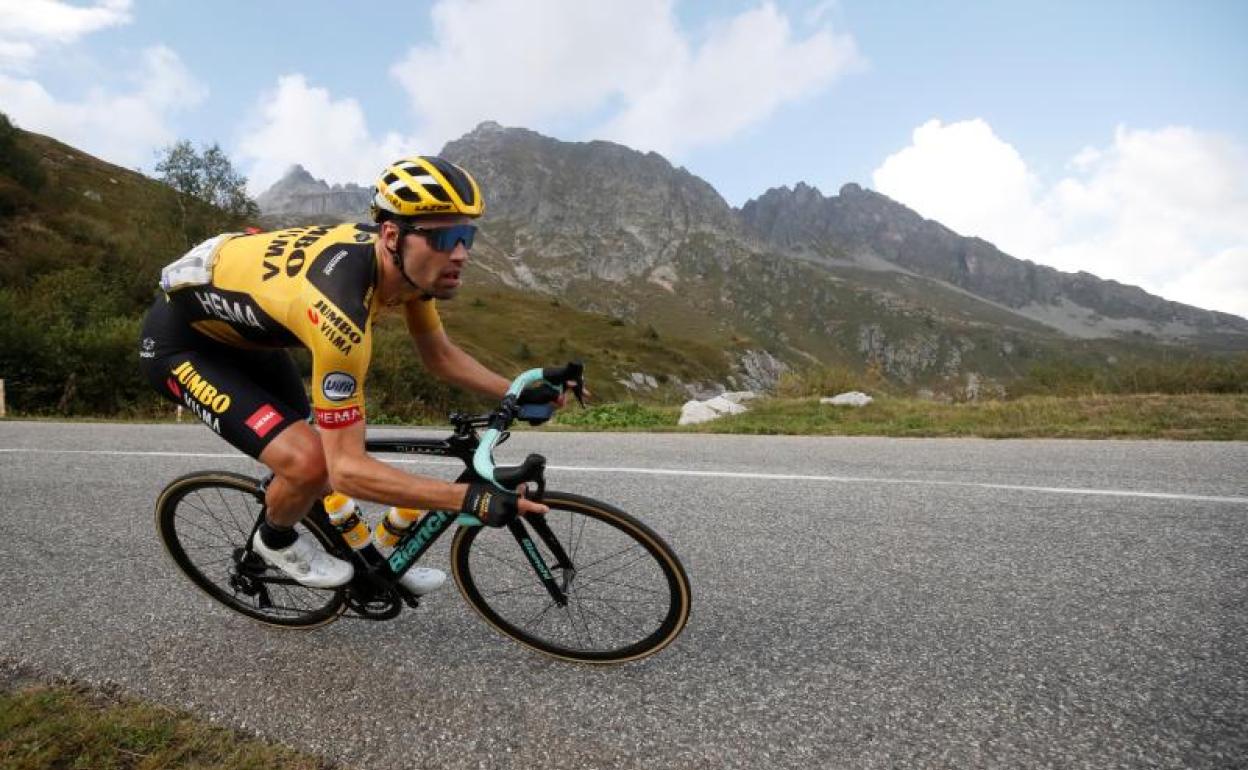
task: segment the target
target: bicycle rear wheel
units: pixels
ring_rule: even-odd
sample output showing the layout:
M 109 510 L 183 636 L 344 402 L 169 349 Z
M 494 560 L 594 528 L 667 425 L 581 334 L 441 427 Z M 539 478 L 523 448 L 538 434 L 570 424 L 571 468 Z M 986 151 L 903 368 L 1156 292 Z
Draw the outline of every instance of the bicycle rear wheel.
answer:
M 643 523 L 612 506 L 577 495 L 548 491 L 542 501 L 552 509 L 544 515 L 552 533 L 572 562 L 571 569 L 559 566 L 550 546 L 526 523 L 530 536 L 567 598 L 566 606 L 556 604 L 509 530 L 461 526 L 451 544 L 452 573 L 465 599 L 493 627 L 522 644 L 558 658 L 595 663 L 620 663 L 652 655 L 671 643 L 683 629 L 689 617 L 691 592 L 683 566 L 667 544 Z
M 171 482 L 160 495 L 156 508 L 156 527 L 171 559 L 192 582 L 215 600 L 237 612 L 267 624 L 290 628 L 311 628 L 334 621 L 345 611 L 345 587 L 333 590 L 308 588 L 290 580 L 245 548 L 264 503 L 256 478 L 224 471 L 190 473 Z M 333 542 L 312 514 L 300 523 L 327 551 L 333 551 Z

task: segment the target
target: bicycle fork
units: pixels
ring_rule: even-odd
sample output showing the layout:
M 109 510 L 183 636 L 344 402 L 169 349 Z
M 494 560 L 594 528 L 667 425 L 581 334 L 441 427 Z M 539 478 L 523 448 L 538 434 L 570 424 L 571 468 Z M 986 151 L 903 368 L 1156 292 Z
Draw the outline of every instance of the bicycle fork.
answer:
M 551 529 L 543 513 L 515 517 L 506 525 L 510 531 L 554 602 L 561 607 L 568 605 L 567 592 L 575 576 L 575 569 L 565 550 Z M 562 569 L 562 581 L 556 581 L 544 558 L 528 533 L 522 520 L 526 521 L 546 545 L 555 559 L 555 566 Z

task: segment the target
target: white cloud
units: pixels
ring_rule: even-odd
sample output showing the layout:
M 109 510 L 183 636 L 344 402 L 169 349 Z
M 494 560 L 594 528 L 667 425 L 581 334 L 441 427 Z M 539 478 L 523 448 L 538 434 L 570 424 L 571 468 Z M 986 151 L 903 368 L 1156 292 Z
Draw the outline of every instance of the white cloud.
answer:
M 352 98 L 334 99 L 327 89 L 310 86 L 302 74 L 293 74 L 280 77 L 274 90 L 261 96 L 257 108 L 259 119 L 239 144 L 239 158 L 247 172 L 251 193 L 257 194 L 265 190 L 296 162 L 302 165 L 314 176 L 332 181 L 371 182 L 384 165 L 415 150 L 411 141 L 392 133 L 381 137 L 371 136 L 360 104 Z
M 945 125 L 935 119 L 915 129 L 911 145 L 888 157 L 873 174 L 876 189 L 963 234 L 984 237 L 1012 255 L 1070 271 L 1080 270 L 1139 286 L 1167 298 L 1248 317 L 1248 150 L 1227 138 L 1181 126 L 1145 131 L 1118 128 L 1109 146 L 1084 148 L 1069 162 L 1068 175 L 1049 185 L 1039 181 L 1013 146 L 997 137 L 982 119 Z
M 471 2 L 441 1 L 432 8 L 433 44 L 413 48 L 391 71 L 408 93 L 427 145 L 435 148 L 486 119 L 541 129 L 547 123 L 580 119 L 601 124 L 591 136 L 611 138 L 639 148 L 673 152 L 724 139 L 771 114 L 779 105 L 817 91 L 860 61 L 853 39 L 822 27 L 803 39 L 795 39 L 787 18 L 769 2 L 710 28 L 698 45 L 678 27 L 671 0 L 640 0 L 630 3 L 586 3 L 573 0 L 478 0 Z
M 42 48 L 58 44 L 69 44 L 94 31 L 128 23 L 130 19 L 130 0 L 103 0 L 91 6 L 81 6 L 55 0 L 0 0 L 0 67 L 22 68 L 37 56 Z
M 696 52 L 686 53 L 649 83 L 629 94 L 627 106 L 603 128 L 603 135 L 637 148 L 673 153 L 704 144 L 722 141 L 771 115 L 779 106 L 816 92 L 859 62 L 854 40 L 822 29 L 804 40 L 793 40 L 788 20 L 770 3 L 739 15 L 715 30 Z
M 1040 191 L 1040 183 L 1028 169 L 1024 160 L 1014 148 L 997 137 L 985 121 L 977 119 L 945 125 L 938 120 L 928 121 L 914 130 L 911 145 L 888 157 L 873 174 L 874 186 L 881 192 L 962 233 L 986 238 L 1008 251 L 1007 243 L 1031 245 L 1049 235 L 1052 226 L 1043 212 L 1033 203 Z
M 206 95 L 206 88 L 192 76 L 173 51 L 162 45 L 144 50 L 139 68 L 132 78 L 135 87 L 123 93 L 93 88 L 81 101 L 60 101 L 35 80 L 0 74 L 0 102 L 9 116 L 23 128 L 47 134 L 117 164 L 134 167 L 151 164 L 156 149 L 177 139 L 168 122 L 175 112 L 197 105 Z

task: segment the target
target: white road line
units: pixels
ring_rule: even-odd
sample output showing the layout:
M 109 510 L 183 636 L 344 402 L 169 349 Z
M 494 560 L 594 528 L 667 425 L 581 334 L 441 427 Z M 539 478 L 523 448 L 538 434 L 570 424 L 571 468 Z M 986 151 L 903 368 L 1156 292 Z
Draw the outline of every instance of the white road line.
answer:
M 671 469 L 549 465 L 548 469 L 568 472 L 772 480 L 784 480 L 850 484 L 883 484 L 954 487 L 1054 494 L 1102 496 L 1221 503 L 1248 505 L 1248 497 L 1224 496 L 1109 489 L 1034 486 L 983 482 L 846 476 L 716 471 L 685 469 Z M 60 450 L 36 448 L 0 448 L 0 453 L 67 454 L 209 458 L 254 462 L 250 457 L 236 453 L 208 453 L 102 450 Z M 387 462 L 398 464 L 431 465 L 461 467 L 460 461 L 429 458 L 399 458 L 387 457 Z

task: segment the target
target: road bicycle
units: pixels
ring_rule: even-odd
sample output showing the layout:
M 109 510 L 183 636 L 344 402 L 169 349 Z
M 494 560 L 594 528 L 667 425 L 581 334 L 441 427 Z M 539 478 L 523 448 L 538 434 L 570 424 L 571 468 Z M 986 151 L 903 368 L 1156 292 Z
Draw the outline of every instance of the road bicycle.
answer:
M 483 481 L 513 492 L 524 484 L 531 498 L 550 507 L 549 513 L 520 515 L 501 528 L 486 527 L 475 517 L 450 511 L 428 511 L 407 530 L 386 557 L 374 549 L 352 550 L 318 502 L 300 524 L 328 553 L 352 561 L 356 574 L 350 583 L 334 589 L 306 588 L 265 563 L 251 548 L 252 537 L 263 518 L 266 480 L 221 470 L 193 472 L 171 482 L 159 496 L 155 510 L 157 531 L 174 563 L 204 592 L 230 609 L 267 624 L 290 628 L 314 628 L 345 616 L 386 621 L 421 601 L 397 582 L 439 538 L 457 524 L 450 546 L 450 571 L 465 601 L 497 631 L 532 649 L 561 659 L 595 663 L 622 663 L 652 655 L 672 643 L 688 623 L 691 588 L 681 561 L 659 535 L 639 520 L 613 506 L 583 496 L 546 489 L 546 457 L 532 453 L 518 466 L 495 467 L 492 450 L 510 436 L 509 428 L 518 419 L 537 426 L 553 416 L 554 404 L 519 404 L 519 393 L 531 384 L 546 383 L 561 389 L 568 382 L 579 401 L 583 391 L 583 369 L 575 362 L 561 368 L 531 369 L 515 379 L 497 410 L 480 415 L 451 414 L 454 433 L 447 439 L 369 437 L 367 451 L 457 458 L 466 465 L 457 482 Z

